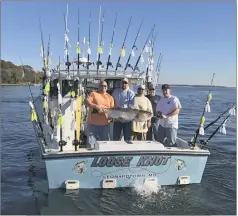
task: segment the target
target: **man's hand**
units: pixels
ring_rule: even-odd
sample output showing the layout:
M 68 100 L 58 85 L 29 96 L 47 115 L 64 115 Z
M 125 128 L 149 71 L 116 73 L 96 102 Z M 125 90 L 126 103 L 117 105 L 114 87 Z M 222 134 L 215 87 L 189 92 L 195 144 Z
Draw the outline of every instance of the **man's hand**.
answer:
M 151 121 L 147 121 L 147 128 L 150 128 L 151 124 Z
M 95 110 L 96 108 L 98 112 L 100 113 L 104 112 L 103 111 L 100 105 L 95 105 Z
M 160 111 L 157 113 L 157 117 L 161 118 L 162 113 Z

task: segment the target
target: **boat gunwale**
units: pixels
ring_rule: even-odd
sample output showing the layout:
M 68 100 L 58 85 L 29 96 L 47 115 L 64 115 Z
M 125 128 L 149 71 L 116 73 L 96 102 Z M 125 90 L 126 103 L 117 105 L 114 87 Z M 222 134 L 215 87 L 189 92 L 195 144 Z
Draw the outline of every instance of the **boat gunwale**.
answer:
M 103 156 L 128 155 L 132 155 L 139 156 L 147 154 L 145 155 L 157 155 L 155 154 L 174 156 L 172 155 L 189 156 L 197 156 L 195 157 L 202 156 L 207 156 L 207 158 L 210 154 L 211 153 L 207 150 L 197 151 L 193 150 L 185 151 L 162 150 L 153 150 L 155 151 L 148 150 L 144 150 L 138 151 L 106 151 L 100 152 L 96 151 L 86 152 L 80 152 L 57 154 L 59 152 L 51 153 L 43 153 L 42 155 L 42 159 L 46 160 L 63 159 L 87 157 Z
M 47 146 L 44 140 L 42 139 L 38 136 L 35 137 L 37 137 L 38 145 L 40 146 L 41 154 L 41 158 L 45 160 L 69 158 L 84 157 L 89 157 L 102 156 L 109 155 L 107 156 L 124 155 L 141 155 L 145 154 L 150 155 L 158 154 L 167 155 L 177 155 L 186 156 L 190 155 L 195 156 L 208 156 L 210 155 L 210 151 L 206 149 L 199 150 L 185 149 L 176 148 L 172 149 L 169 149 L 169 147 L 165 147 L 165 149 L 161 150 L 140 150 L 130 151 L 132 150 L 124 151 L 103 151 L 91 150 L 93 151 L 88 150 L 87 152 L 82 152 L 78 151 L 62 153 L 58 151 L 47 152 L 43 145 Z M 35 129 L 39 132 L 40 128 L 37 128 L 37 127 L 36 123 L 33 123 Z

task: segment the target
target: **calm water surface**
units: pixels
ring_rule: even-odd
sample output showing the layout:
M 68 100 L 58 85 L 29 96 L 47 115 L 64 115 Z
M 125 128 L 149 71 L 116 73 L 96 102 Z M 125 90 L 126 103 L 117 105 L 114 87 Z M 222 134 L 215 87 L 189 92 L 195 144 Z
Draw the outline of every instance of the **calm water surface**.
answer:
M 1 87 L 2 102 L 0 107 L 1 121 L 1 164 L 2 168 L 1 177 L 1 200 L 2 214 L 236 214 L 236 117 L 231 119 L 227 126 L 227 136 L 217 133 L 208 145 L 211 153 L 206 166 L 201 184 L 191 185 L 184 187 L 165 186 L 157 193 L 149 196 L 145 193 L 138 193 L 132 189 L 106 190 L 80 190 L 78 194 L 66 194 L 64 190 L 47 191 L 47 181 L 44 163 L 40 159 L 38 148 L 32 125 L 30 121 L 30 112 L 28 102 L 30 98 L 28 87 Z M 176 87 L 171 90 L 181 101 L 182 107 L 180 115 L 180 127 L 178 132 L 179 136 L 189 141 L 198 125 L 208 90 L 208 88 L 180 87 Z M 236 102 L 236 88 L 214 88 L 212 92 L 213 98 L 211 104 L 212 113 L 207 113 L 207 122 L 212 121 L 231 104 Z M 40 87 L 31 87 L 35 97 L 40 91 Z M 214 127 L 205 132 L 208 136 L 216 127 Z

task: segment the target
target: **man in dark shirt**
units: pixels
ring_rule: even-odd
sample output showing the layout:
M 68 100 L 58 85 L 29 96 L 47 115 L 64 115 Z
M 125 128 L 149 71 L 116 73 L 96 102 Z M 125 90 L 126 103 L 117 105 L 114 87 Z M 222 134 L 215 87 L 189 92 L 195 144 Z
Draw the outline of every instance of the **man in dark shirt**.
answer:
M 156 107 L 158 102 L 161 98 L 161 96 L 157 95 L 156 94 L 155 86 L 152 83 L 149 87 L 149 94 L 146 96 L 150 101 L 152 105 L 153 111 L 154 116 L 156 116 Z M 151 121 L 151 125 L 148 129 L 147 136 L 147 140 L 157 140 L 155 136 L 156 136 L 157 133 L 155 133 L 158 128 L 159 123 L 159 119 L 154 117 L 152 117 Z

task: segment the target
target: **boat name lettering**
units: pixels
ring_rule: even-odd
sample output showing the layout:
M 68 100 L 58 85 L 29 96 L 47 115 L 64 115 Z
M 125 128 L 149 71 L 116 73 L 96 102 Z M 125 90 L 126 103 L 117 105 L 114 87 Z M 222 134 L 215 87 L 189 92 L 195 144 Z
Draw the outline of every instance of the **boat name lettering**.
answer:
M 167 156 L 141 156 L 136 166 L 155 166 L 166 165 L 168 161 L 168 159 L 171 157 Z
M 91 167 L 114 167 L 112 166 L 119 167 L 129 167 L 130 165 L 130 163 L 133 158 L 134 157 L 121 157 L 123 156 L 115 157 L 114 156 L 108 157 L 104 156 L 102 157 L 95 157 L 91 165 Z
M 102 157 L 95 157 L 91 165 L 91 167 L 113 167 L 130 167 L 133 157 L 112 156 L 110 157 L 104 156 Z M 136 165 L 137 167 L 144 166 L 155 166 L 166 165 L 170 157 L 168 156 L 140 156 L 140 157 Z

